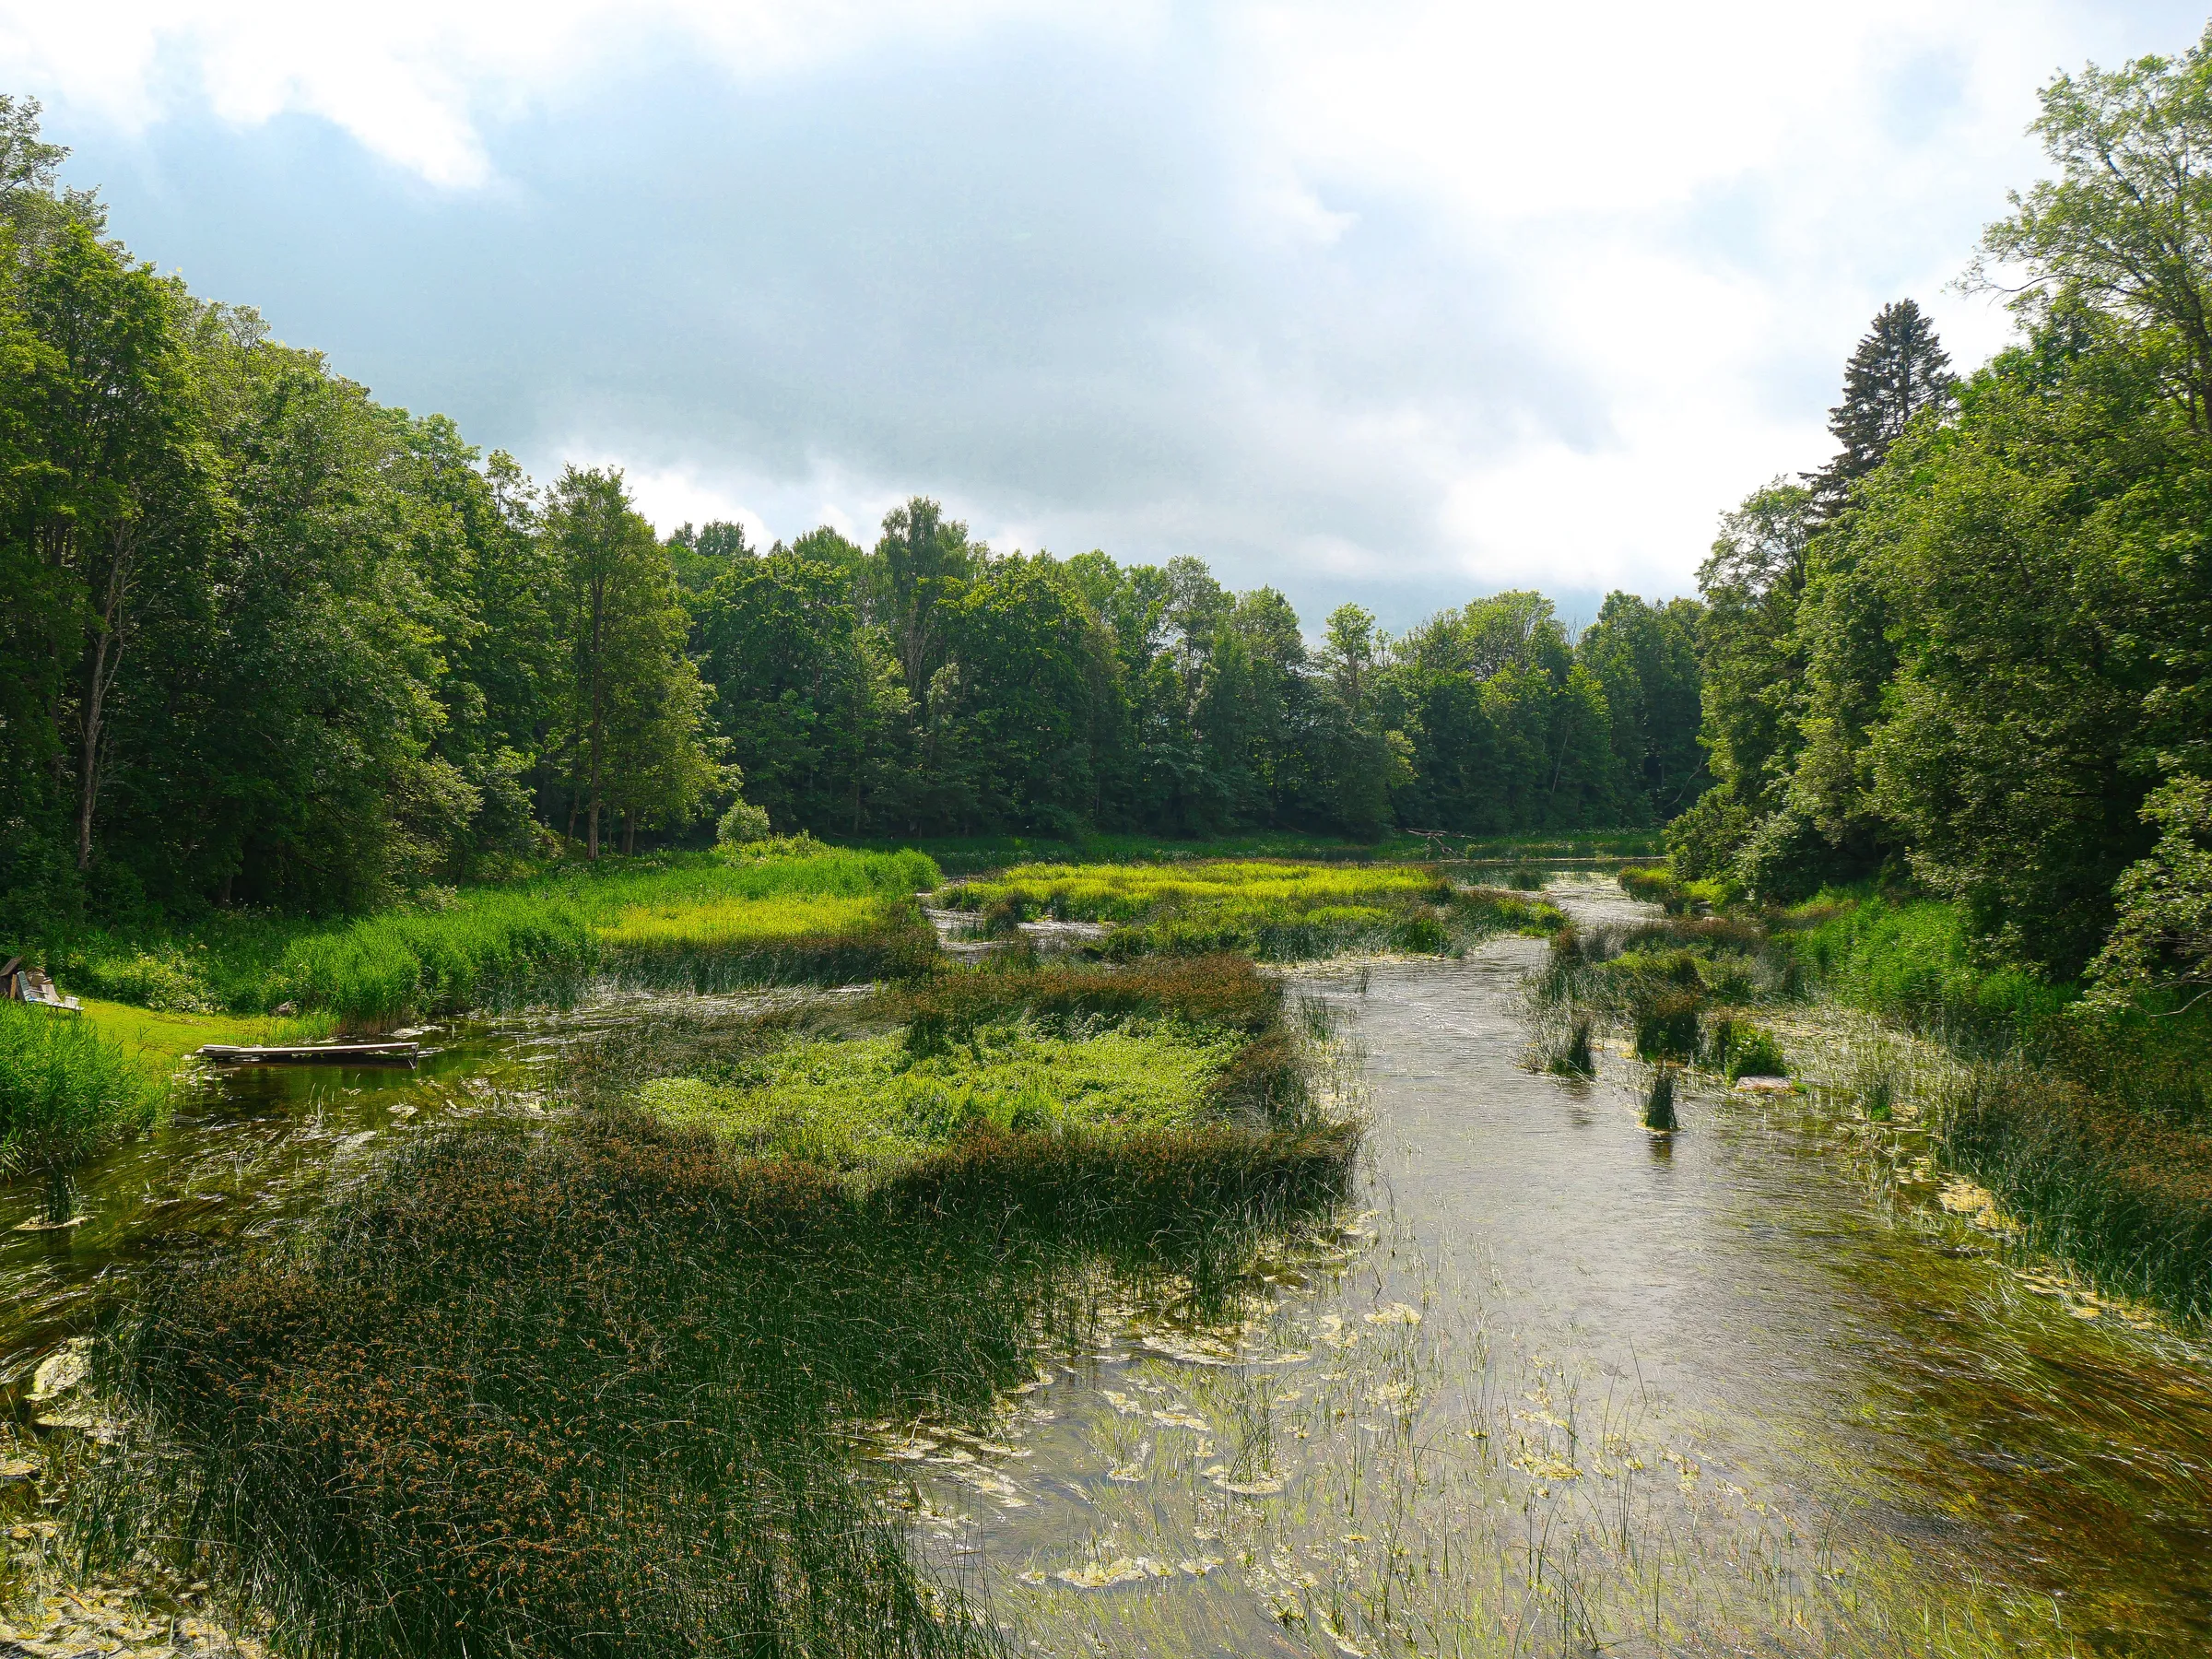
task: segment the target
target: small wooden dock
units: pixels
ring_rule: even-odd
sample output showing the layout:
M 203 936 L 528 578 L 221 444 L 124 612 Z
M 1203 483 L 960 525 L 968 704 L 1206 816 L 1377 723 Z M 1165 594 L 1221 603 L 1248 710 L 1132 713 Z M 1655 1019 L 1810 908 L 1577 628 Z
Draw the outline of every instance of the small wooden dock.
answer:
M 209 1043 L 197 1051 L 199 1057 L 218 1065 L 415 1065 L 418 1055 L 418 1044 L 412 1041 L 312 1044 L 290 1046 L 246 1046 Z

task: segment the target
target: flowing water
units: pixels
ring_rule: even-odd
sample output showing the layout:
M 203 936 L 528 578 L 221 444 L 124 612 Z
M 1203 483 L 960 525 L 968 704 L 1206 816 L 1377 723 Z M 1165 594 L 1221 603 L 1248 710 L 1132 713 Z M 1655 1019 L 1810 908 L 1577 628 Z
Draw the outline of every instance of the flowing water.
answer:
M 1943 1209 L 1911 1168 L 1815 1097 L 1688 1093 L 1671 1137 L 1639 1125 L 1630 1065 L 1610 1053 L 1594 1082 L 1526 1070 L 1517 988 L 1543 946 L 1501 938 L 1453 963 L 1389 962 L 1302 973 L 1298 985 L 1336 1032 L 1337 1073 L 1372 1123 L 1357 1209 L 1331 1234 L 1285 1241 L 1233 1327 L 1186 1324 L 1174 1305 L 1109 1307 L 1097 1349 L 1045 1362 L 993 1425 L 883 1425 L 863 1441 L 865 1465 L 913 1517 L 924 1550 L 1024 1652 L 1206 1653 L 1829 1652 L 2194 1653 L 2212 1647 L 2212 1362 L 2202 1349 L 2026 1273 L 1999 1238 Z M 272 1234 L 298 1222 L 329 1181 L 418 1127 L 522 1100 L 575 1041 L 637 1015 L 618 1001 L 579 1012 L 440 1029 L 419 1071 L 268 1070 L 206 1079 L 156 1135 L 83 1172 L 65 1204 L 75 1226 L 0 1232 L 0 1379 L 17 1407 L 39 1359 L 87 1326 L 166 1232 L 187 1221 Z M 1586 924 L 1642 913 L 1598 882 L 1555 880 L 1554 890 Z M 53 1215 L 58 1194 L 25 1182 L 0 1190 L 0 1230 Z

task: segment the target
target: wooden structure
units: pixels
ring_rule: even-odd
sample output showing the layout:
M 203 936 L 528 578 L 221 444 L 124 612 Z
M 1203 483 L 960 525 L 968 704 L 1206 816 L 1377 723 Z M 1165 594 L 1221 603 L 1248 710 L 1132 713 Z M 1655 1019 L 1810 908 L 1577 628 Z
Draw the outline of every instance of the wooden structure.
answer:
M 38 969 L 25 965 L 18 955 L 0 965 L 0 999 L 41 1006 L 55 1012 L 82 1013 L 79 998 L 63 996 L 48 976 Z
M 291 1046 L 244 1046 L 214 1043 L 201 1047 L 198 1056 L 218 1065 L 415 1065 L 418 1053 L 418 1044 L 413 1041 L 398 1041 L 307 1044 Z

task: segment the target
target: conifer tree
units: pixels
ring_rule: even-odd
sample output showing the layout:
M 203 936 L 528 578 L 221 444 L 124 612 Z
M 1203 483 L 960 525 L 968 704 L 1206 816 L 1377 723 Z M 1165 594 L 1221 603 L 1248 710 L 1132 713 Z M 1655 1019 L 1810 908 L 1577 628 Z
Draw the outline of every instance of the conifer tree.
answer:
M 1829 426 L 1840 450 L 1827 466 L 1806 480 L 1814 488 L 1818 517 L 1830 520 L 1843 508 L 1851 485 L 1878 465 L 1914 416 L 1924 408 L 1947 401 L 1955 380 L 1932 324 L 1911 298 L 1884 306 L 1847 362 L 1842 401 L 1830 411 Z

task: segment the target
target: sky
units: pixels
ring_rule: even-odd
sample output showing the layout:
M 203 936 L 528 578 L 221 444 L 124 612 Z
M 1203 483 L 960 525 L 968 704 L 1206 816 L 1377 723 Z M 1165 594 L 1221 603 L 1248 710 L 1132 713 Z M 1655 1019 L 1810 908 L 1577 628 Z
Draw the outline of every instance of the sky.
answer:
M 0 0 L 0 90 L 40 98 L 69 183 L 100 188 L 114 234 L 206 296 L 249 305 L 385 402 L 448 416 L 544 479 L 568 463 L 619 465 L 656 524 L 735 517 L 761 543 L 826 523 L 865 543 L 894 502 L 927 493 L 998 549 L 1105 550 L 1127 563 L 1195 554 L 1232 587 L 1278 586 L 1308 622 L 1353 599 L 1394 628 L 1502 587 L 1535 586 L 1586 621 L 1607 591 L 1689 594 L 1720 512 L 1771 477 L 1818 466 L 1845 358 L 1881 304 L 1909 295 L 1931 312 L 1958 367 L 1972 368 L 2009 336 L 2003 306 L 1956 287 L 1985 224 L 2040 174 L 2035 91 L 2058 71 L 2188 48 L 2206 25 L 2203 6 L 1918 0 L 1834 5 L 1089 4 L 1088 0 L 388 0 L 374 7 L 221 0 Z

